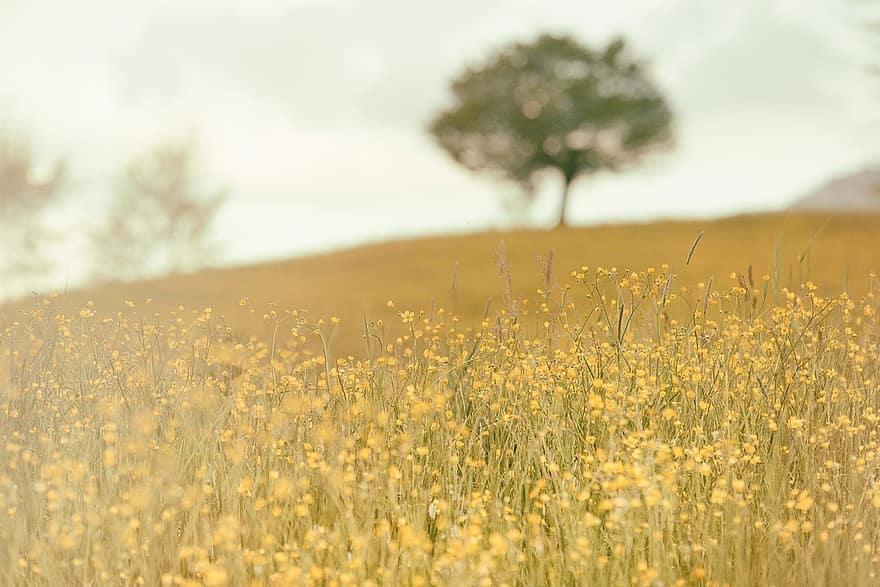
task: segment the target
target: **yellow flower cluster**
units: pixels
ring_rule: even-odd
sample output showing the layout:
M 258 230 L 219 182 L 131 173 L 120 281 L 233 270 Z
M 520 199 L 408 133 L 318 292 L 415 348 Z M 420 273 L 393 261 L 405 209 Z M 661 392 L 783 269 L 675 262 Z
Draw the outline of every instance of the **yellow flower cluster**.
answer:
M 732 288 L 711 283 L 678 288 L 667 268 L 637 272 L 583 268 L 572 273 L 573 285 L 541 289 L 534 300 L 515 300 L 471 329 L 443 310 L 399 311 L 389 301 L 386 321 L 364 322 L 364 356 L 334 357 L 333 333 L 357 320 L 311 320 L 306 313 L 271 308 L 265 315 L 266 337 L 241 338 L 210 309 L 160 317 L 128 312 L 102 316 L 99 308 L 66 309 L 60 299 L 48 300 L 0 329 L 0 585 L 519 585 L 523 584 L 672 585 L 877 584 L 880 561 L 880 326 L 874 293 L 861 300 L 819 297 L 812 283 L 793 291 L 734 275 Z

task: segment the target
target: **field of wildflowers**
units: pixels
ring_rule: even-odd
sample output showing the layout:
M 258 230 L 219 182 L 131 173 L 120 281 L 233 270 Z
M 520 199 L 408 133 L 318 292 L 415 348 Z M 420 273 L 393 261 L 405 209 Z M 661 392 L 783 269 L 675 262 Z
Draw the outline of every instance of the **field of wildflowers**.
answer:
M 637 272 L 585 267 L 572 273 L 569 286 L 545 286 L 527 300 L 508 295 L 503 308 L 472 325 L 440 309 L 423 312 L 388 304 L 384 322 L 364 320 L 361 356 L 334 356 L 331 337 L 339 322 L 276 307 L 263 314 L 264 335 L 242 338 L 209 308 L 152 315 L 149 304 L 103 315 L 99 307 L 66 308 L 63 298 L 40 300 L 0 330 L 0 585 L 523 585 L 873 585 L 880 565 L 880 450 L 877 433 L 880 416 L 880 328 L 875 276 L 861 299 L 820 296 L 812 282 L 788 289 L 769 277 L 736 274 L 706 283 L 679 283 L 666 267 Z

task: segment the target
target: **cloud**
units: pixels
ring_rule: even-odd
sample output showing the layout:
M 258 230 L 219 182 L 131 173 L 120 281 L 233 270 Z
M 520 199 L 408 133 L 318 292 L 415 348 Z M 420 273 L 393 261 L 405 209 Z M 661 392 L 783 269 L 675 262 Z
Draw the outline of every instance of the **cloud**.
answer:
M 839 111 L 848 107 L 840 92 L 848 77 L 859 65 L 841 46 L 839 41 L 843 20 L 828 0 L 805 0 L 795 6 L 784 0 L 741 0 L 734 3 L 696 1 L 681 3 L 657 15 L 651 30 L 645 33 L 647 44 L 657 53 L 658 72 L 676 101 L 687 115 L 707 113 L 723 116 L 725 112 L 762 111 L 776 108 L 805 107 Z M 817 19 L 824 19 L 825 28 L 816 27 Z
M 350 1 L 273 3 L 260 10 L 243 13 L 232 3 L 181 3 L 153 15 L 130 46 L 114 58 L 114 71 L 122 93 L 130 102 L 153 101 L 168 104 L 187 96 L 226 93 L 246 94 L 272 102 L 274 108 L 285 111 L 297 124 L 316 125 L 358 123 L 379 126 L 421 123 L 445 96 L 447 81 L 464 63 L 482 59 L 487 50 L 513 38 L 533 36 L 543 29 L 575 31 L 595 41 L 622 27 L 628 12 L 612 7 L 595 8 L 575 1 L 559 3 L 552 11 L 537 3 L 517 0 L 422 2 L 401 2 L 392 0 Z M 659 3 L 655 0 L 641 0 L 629 7 L 646 9 Z

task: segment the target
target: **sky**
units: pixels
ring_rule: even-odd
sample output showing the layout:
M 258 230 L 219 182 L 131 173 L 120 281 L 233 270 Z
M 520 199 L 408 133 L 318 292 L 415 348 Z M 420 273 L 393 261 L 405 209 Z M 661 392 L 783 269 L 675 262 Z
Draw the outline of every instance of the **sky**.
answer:
M 76 283 L 87 265 L 83 236 L 101 217 L 113 176 L 129 158 L 157 143 L 191 133 L 199 139 L 206 182 L 228 188 L 230 196 L 215 225 L 223 263 L 243 263 L 302 254 L 388 238 L 500 228 L 522 221 L 535 226 L 552 225 L 559 185 L 546 184 L 525 217 L 512 218 L 502 203 L 516 189 L 458 169 L 424 131 L 432 115 L 450 103 L 449 80 L 510 40 L 528 40 L 543 32 L 572 34 L 586 44 L 600 44 L 621 33 L 652 65 L 653 77 L 666 93 L 678 118 L 677 148 L 623 175 L 602 174 L 579 181 L 573 189 L 570 218 L 577 224 L 711 216 L 780 209 L 831 177 L 855 171 L 880 157 L 876 92 L 864 75 L 866 52 L 860 37 L 856 4 L 834 0 L 632 0 L 612 3 L 589 0 L 528 1 L 522 0 L 208 0 L 125 2 L 106 0 L 0 0 L 0 123 L 27 131 L 40 154 L 68 159 L 75 181 L 64 210 L 56 214 L 58 271 L 53 279 Z

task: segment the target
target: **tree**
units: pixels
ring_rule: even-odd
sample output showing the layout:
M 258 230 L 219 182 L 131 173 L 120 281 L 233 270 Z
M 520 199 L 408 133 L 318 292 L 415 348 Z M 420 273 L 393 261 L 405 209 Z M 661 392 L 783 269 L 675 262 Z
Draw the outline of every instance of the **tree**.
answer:
M 113 200 L 103 226 L 92 235 L 96 275 L 106 278 L 123 279 L 194 269 L 208 261 L 214 248 L 210 238 L 210 227 L 226 195 L 223 190 L 203 192 L 199 184 L 196 151 L 192 140 L 165 143 L 132 160 L 124 169 L 117 181 Z
M 438 115 L 430 125 L 430 131 L 440 145 L 458 162 L 472 171 L 485 172 L 516 182 L 528 197 L 534 193 L 539 172 L 550 169 L 557 171 L 563 180 L 558 224 L 564 226 L 570 188 L 575 179 L 604 170 L 618 170 L 638 161 L 647 153 L 671 145 L 673 116 L 663 96 L 647 75 L 645 63 L 631 56 L 623 40 L 617 38 L 600 51 L 585 48 L 569 37 L 544 35 L 531 43 L 517 43 L 504 48 L 481 66 L 466 69 L 452 84 L 455 105 Z
M 63 162 L 44 163 L 37 160 L 28 141 L 15 132 L 5 131 L 0 134 L 0 276 L 5 282 L 16 281 L 48 271 L 51 265 L 46 255 L 46 247 L 49 240 L 45 222 L 45 213 L 51 204 L 57 201 L 65 186 L 65 166 Z

